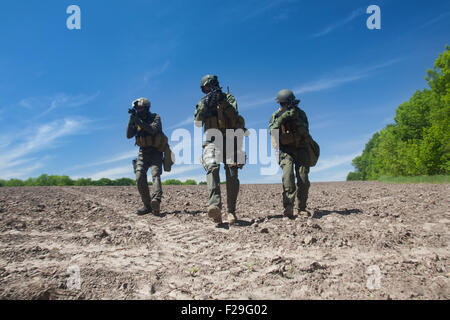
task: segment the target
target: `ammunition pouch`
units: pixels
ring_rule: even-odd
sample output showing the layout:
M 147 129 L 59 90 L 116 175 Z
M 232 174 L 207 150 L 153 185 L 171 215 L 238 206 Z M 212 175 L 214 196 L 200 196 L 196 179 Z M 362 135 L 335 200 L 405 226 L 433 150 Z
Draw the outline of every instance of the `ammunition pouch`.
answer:
M 245 129 L 245 121 L 243 117 L 238 114 L 237 110 L 227 102 L 223 100 L 217 107 L 217 116 L 212 116 L 207 118 L 204 122 L 205 127 L 205 131 L 212 128 L 217 129 Z
M 162 132 L 161 132 L 154 135 L 138 136 L 136 138 L 136 144 L 140 147 L 153 147 L 159 151 L 160 152 L 164 152 L 165 149 L 168 143 L 168 139 L 166 135 Z

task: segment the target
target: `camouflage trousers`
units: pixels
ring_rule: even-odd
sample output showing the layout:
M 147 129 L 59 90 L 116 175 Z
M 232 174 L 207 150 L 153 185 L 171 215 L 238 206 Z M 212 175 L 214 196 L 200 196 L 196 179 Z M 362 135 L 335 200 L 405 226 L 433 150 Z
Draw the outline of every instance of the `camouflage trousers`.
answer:
M 279 163 L 282 169 L 283 199 L 283 204 L 284 208 L 290 207 L 294 207 L 299 210 L 306 210 L 308 195 L 310 184 L 308 177 L 309 171 L 309 162 L 308 151 L 302 148 L 298 149 L 294 148 L 285 148 L 280 151 Z M 295 182 L 295 178 L 297 178 L 297 183 Z
M 141 196 L 142 201 L 146 207 L 150 207 L 151 201 L 153 198 L 161 202 L 162 192 L 161 181 L 160 177 L 162 173 L 162 153 L 151 147 L 146 148 L 140 148 L 138 157 L 136 162 L 136 166 L 135 170 L 137 187 L 139 192 Z M 147 172 L 149 168 L 151 169 L 152 181 L 152 196 L 150 197 L 149 187 L 147 180 Z
M 202 160 L 203 165 L 207 173 L 206 176 L 207 184 L 209 195 L 209 200 L 208 204 L 211 206 L 216 206 L 222 209 L 222 205 L 220 183 L 220 177 L 219 173 L 220 169 L 220 162 L 223 162 L 224 157 L 220 156 L 220 151 L 212 141 L 204 144 L 204 150 Z M 235 213 L 240 184 L 238 177 L 238 167 L 235 165 L 229 165 L 224 162 L 224 166 L 226 177 L 227 203 L 227 211 L 230 213 Z

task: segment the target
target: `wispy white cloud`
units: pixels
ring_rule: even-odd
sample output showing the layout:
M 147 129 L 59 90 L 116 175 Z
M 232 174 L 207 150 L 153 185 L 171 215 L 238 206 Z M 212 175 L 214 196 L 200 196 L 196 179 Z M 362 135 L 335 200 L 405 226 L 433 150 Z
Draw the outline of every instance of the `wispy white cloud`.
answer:
M 58 108 L 63 107 L 78 107 L 89 103 L 96 99 L 101 92 L 97 92 L 90 95 L 85 94 L 71 95 L 64 93 L 56 94 L 52 96 L 40 97 L 36 97 L 26 98 L 19 101 L 18 105 L 23 108 L 33 111 L 41 112 L 36 116 L 39 118 L 51 112 Z
M 366 77 L 369 75 L 366 73 L 358 73 L 345 76 L 333 78 L 324 78 L 314 82 L 307 83 L 298 87 L 293 90 L 295 94 L 302 94 L 310 92 L 315 92 L 340 86 L 346 83 L 352 82 Z
M 376 71 L 394 64 L 403 60 L 398 58 L 367 67 L 357 69 L 356 71 L 347 72 L 347 74 L 336 76 L 335 75 L 322 77 L 321 79 L 303 84 L 294 88 L 293 91 L 297 95 L 313 92 L 317 92 L 341 86 L 348 83 L 370 77 Z M 275 96 L 268 98 L 264 98 L 249 102 L 245 102 L 241 104 L 241 110 L 251 109 L 257 106 L 264 105 L 270 103 L 275 103 Z
M 336 29 L 345 25 L 349 23 L 355 19 L 363 15 L 365 11 L 361 8 L 359 8 L 350 13 L 347 17 L 332 24 L 328 26 L 321 31 L 312 35 L 311 38 L 316 38 L 324 36 L 330 33 Z
M 158 76 L 162 74 L 167 70 L 170 65 L 170 61 L 165 61 L 162 65 L 155 68 L 145 73 L 143 79 L 145 84 L 146 84 L 153 78 Z
M 14 170 L 10 171 L 8 170 L 0 169 L 0 177 L 3 179 L 9 179 L 13 178 L 18 179 L 24 179 L 29 177 L 31 173 L 38 169 L 43 167 L 45 165 L 41 162 L 37 162 L 37 163 L 30 164 L 27 166 L 19 168 L 14 168 Z
M 176 129 L 174 128 L 179 128 L 183 127 L 187 125 L 193 125 L 194 123 L 194 118 L 195 117 L 191 116 L 189 117 L 188 117 L 184 120 L 178 123 L 167 128 L 167 130 Z
M 323 159 L 319 159 L 318 163 L 316 167 L 311 168 L 311 173 L 315 173 L 327 170 L 346 164 L 351 164 L 351 162 L 354 158 L 360 154 L 360 152 L 356 153 L 354 153 L 347 155 L 337 155 L 327 158 Z
M 120 161 L 130 159 L 137 156 L 138 151 L 136 150 L 131 150 L 127 152 L 124 152 L 111 156 L 106 159 L 99 160 L 84 164 L 78 165 L 72 167 L 71 170 L 73 170 L 90 167 L 103 165 Z
M 27 141 L 18 144 L 15 148 L 8 150 L 4 150 L 1 160 L 4 161 L 10 161 L 34 152 L 54 146 L 56 140 L 62 137 L 78 133 L 84 126 L 87 121 L 78 119 L 66 118 L 66 119 L 54 121 L 50 123 L 39 126 L 34 135 L 30 137 Z
M 394 64 L 402 60 L 403 59 L 393 59 L 385 62 L 360 69 L 349 74 L 337 77 L 333 76 L 323 78 L 313 82 L 307 83 L 298 87 L 293 90 L 295 94 L 302 94 L 312 92 L 316 92 L 341 86 L 347 83 L 353 82 L 371 76 L 374 71 L 381 69 Z
M 438 22 L 443 19 L 448 17 L 449 15 L 450 17 L 450 11 L 448 11 L 446 12 L 441 14 L 437 17 L 430 20 L 424 24 L 418 27 L 417 30 L 424 28 L 425 28 Z
M 261 1 L 259 0 L 255 6 L 252 6 L 253 9 L 246 15 L 242 18 L 242 21 L 246 21 L 261 15 L 270 10 L 272 10 L 276 7 L 290 1 L 282 0 L 277 0 Z
M 29 165 L 30 162 L 35 163 L 36 159 L 26 158 L 32 154 L 44 150 L 57 147 L 60 139 L 64 137 L 80 133 L 84 128 L 88 120 L 82 119 L 67 118 L 51 122 L 40 126 L 33 130 L 31 135 L 27 136 L 23 141 L 16 141 L 0 148 L 0 177 L 13 176 L 17 176 L 19 171 L 26 172 L 31 172 L 35 165 Z
M 241 104 L 239 108 L 242 110 L 246 110 L 251 109 L 257 106 L 263 105 L 271 103 L 275 103 L 275 96 L 272 96 L 274 97 L 259 99 L 247 102 L 245 101 L 242 103 Z
M 162 64 L 158 66 L 156 66 L 152 69 L 145 72 L 139 74 L 135 79 L 136 83 L 129 94 L 133 94 L 139 92 L 139 94 L 142 94 L 142 91 L 146 88 L 152 83 L 154 84 L 157 77 L 160 76 L 166 72 L 170 65 L 170 61 L 168 60 Z

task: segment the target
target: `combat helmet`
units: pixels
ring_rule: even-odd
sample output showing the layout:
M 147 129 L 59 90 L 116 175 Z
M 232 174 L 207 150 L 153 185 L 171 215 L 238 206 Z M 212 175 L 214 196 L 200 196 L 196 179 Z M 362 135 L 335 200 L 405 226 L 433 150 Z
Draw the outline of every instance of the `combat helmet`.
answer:
M 139 98 L 133 101 L 133 107 L 137 108 L 138 110 L 141 107 L 148 111 L 149 110 L 151 105 L 150 101 L 146 98 L 142 97 L 143 98 Z
M 295 100 L 295 96 L 293 92 L 291 90 L 287 89 L 283 89 L 278 92 L 276 100 L 279 103 L 290 103 L 294 101 Z
M 209 75 L 205 75 L 201 80 L 201 88 L 204 93 L 204 88 L 207 85 L 213 86 L 211 87 L 218 86 L 219 86 L 218 78 L 217 76 L 208 74 Z

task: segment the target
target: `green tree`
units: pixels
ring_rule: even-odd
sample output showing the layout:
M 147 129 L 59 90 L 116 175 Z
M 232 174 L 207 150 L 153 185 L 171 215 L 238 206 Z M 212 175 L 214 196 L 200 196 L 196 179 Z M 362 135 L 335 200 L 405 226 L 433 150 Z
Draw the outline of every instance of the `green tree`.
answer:
M 417 90 L 408 101 L 401 104 L 396 110 L 395 123 L 387 126 L 375 134 L 367 144 L 361 155 L 356 157 L 352 163 L 356 171 L 348 175 L 347 180 L 357 179 L 366 180 L 377 179 L 381 176 L 407 176 L 449 174 L 450 170 L 450 57 L 449 45 L 447 46 L 445 52 L 439 55 L 432 70 L 428 70 L 426 79 L 431 89 Z
M 113 185 L 112 181 L 110 179 L 106 178 L 102 178 L 98 180 L 93 182 L 94 185 L 99 186 L 109 186 Z
M 182 182 L 180 180 L 174 179 L 169 179 L 165 181 L 161 184 L 164 185 L 182 185 Z
M 136 183 L 136 181 L 130 178 L 121 178 L 113 181 L 113 184 L 117 186 L 134 186 Z
M 80 178 L 78 179 L 74 182 L 75 187 L 76 186 L 88 186 L 93 185 L 93 183 L 91 179 L 92 178 Z
M 19 179 L 9 179 L 6 184 L 6 186 L 10 187 L 14 187 L 23 186 L 25 185 L 23 181 Z

